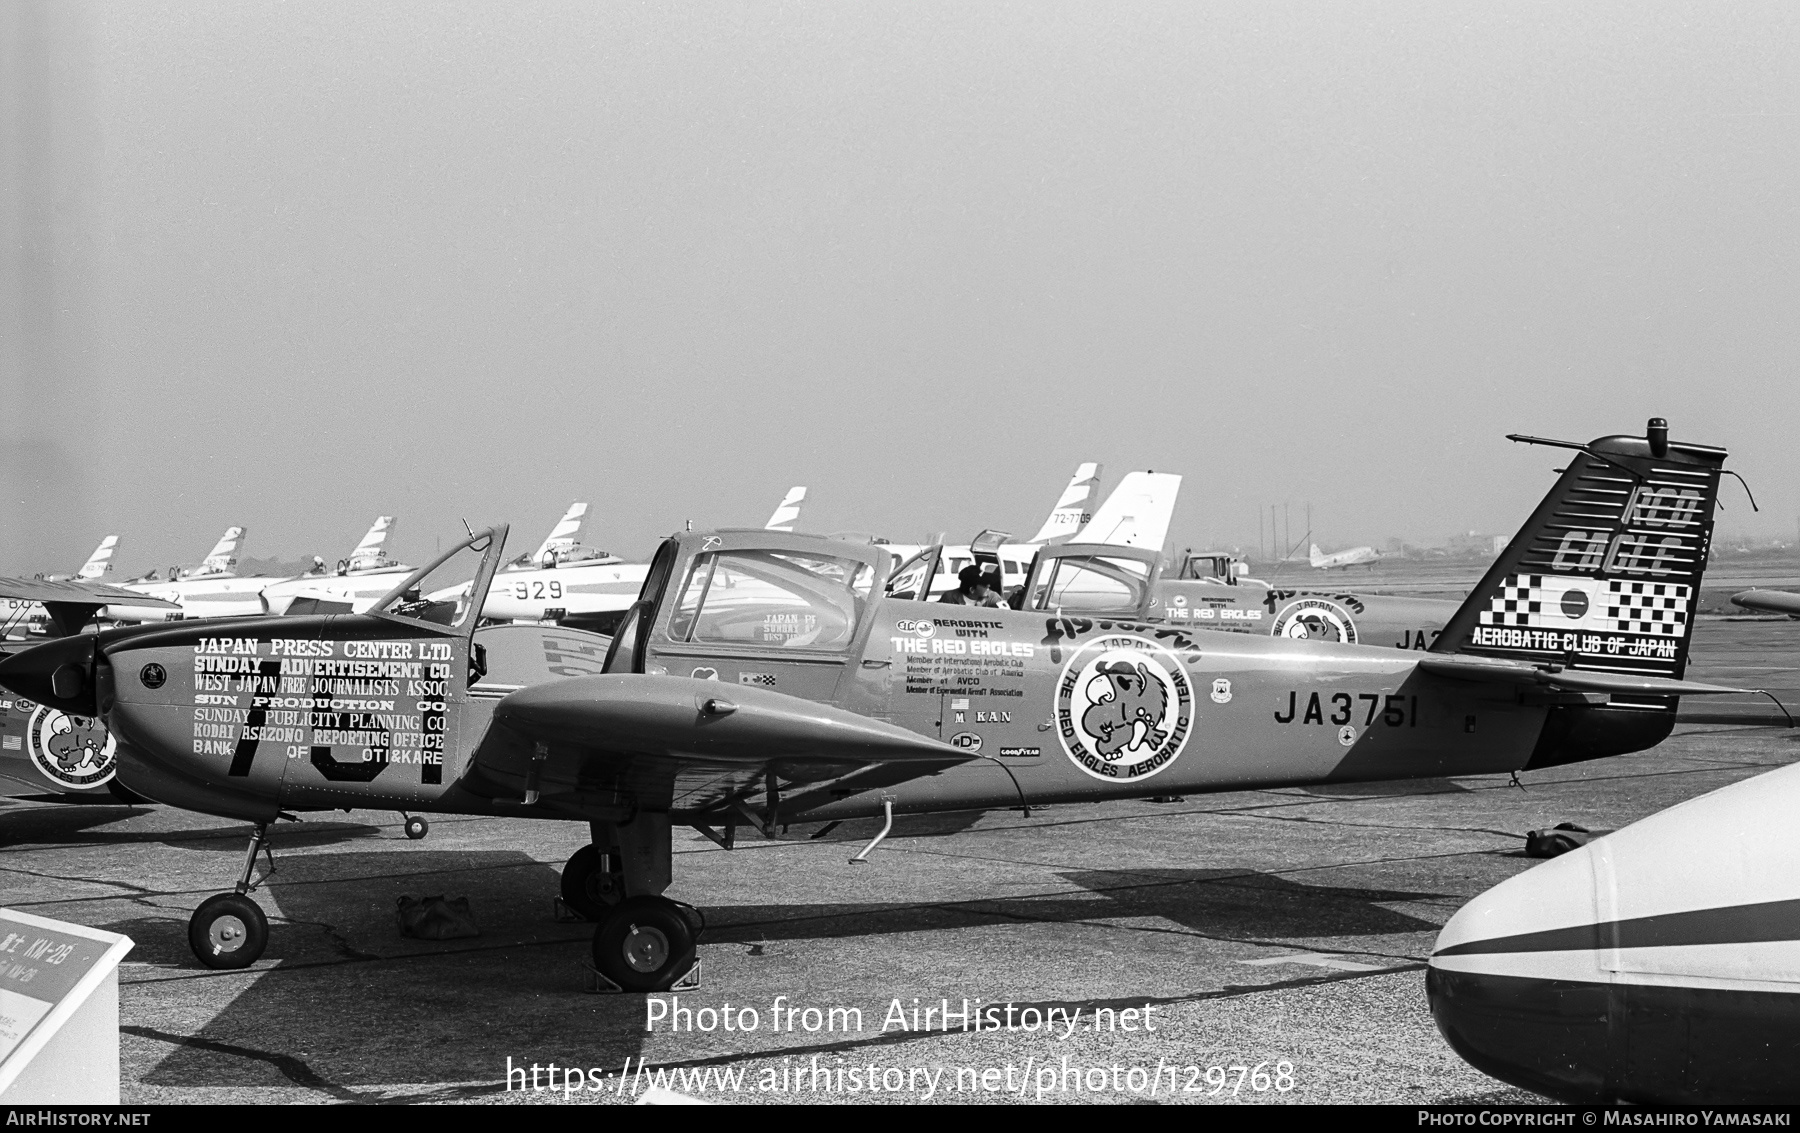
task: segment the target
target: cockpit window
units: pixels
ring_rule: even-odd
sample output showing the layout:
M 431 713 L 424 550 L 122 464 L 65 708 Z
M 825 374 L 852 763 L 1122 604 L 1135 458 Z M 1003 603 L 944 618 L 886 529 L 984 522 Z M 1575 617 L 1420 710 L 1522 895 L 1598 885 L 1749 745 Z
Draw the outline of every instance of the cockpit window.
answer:
M 873 567 L 858 560 L 808 554 L 745 549 L 700 555 L 694 561 L 670 620 L 669 633 L 674 640 L 701 643 L 749 645 L 778 648 L 834 648 L 849 643 L 868 600 L 874 577 Z
M 1036 583 L 1031 602 L 1032 608 L 1102 613 L 1135 611 L 1141 604 L 1147 590 L 1149 566 L 1143 561 L 1105 556 L 1072 556 L 1052 560 L 1047 576 Z
M 936 559 L 935 548 L 928 548 L 916 554 L 895 570 L 886 587 L 888 593 L 891 597 L 909 600 L 926 600 L 932 581 L 930 572 Z
M 490 542 L 486 539 L 472 546 L 464 547 L 433 567 L 430 572 L 397 594 L 390 594 L 379 600 L 357 598 L 351 591 L 344 591 L 343 612 L 362 612 L 364 601 L 376 612 L 444 627 L 463 628 L 478 614 L 479 603 L 472 600 L 472 592 Z M 331 598 L 336 580 L 326 579 L 321 585 L 321 596 Z M 405 580 L 407 575 L 395 573 L 392 581 L 397 584 Z M 331 612 L 322 600 L 320 612 Z

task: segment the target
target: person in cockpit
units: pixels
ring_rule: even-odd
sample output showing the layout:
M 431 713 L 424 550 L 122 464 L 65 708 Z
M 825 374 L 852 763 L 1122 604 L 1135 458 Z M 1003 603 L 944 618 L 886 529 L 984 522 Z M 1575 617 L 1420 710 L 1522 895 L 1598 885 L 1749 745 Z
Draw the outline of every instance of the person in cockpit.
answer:
M 985 570 L 979 564 L 970 564 L 958 572 L 959 585 L 957 589 L 947 592 L 939 599 L 940 603 L 996 607 L 1001 604 L 999 591 L 1000 577 L 996 569 Z

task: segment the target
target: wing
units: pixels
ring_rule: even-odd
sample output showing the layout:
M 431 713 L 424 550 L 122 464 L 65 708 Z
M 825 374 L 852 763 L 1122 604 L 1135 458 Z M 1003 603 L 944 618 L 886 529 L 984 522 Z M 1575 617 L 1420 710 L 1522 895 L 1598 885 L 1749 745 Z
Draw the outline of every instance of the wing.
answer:
M 1563 669 L 1554 671 L 1520 662 L 1462 654 L 1427 655 L 1417 662 L 1419 670 L 1452 679 L 1529 685 L 1573 691 L 1616 694 L 1677 695 L 1742 694 L 1756 690 L 1646 675 Z
M 608 673 L 555 681 L 510 693 L 495 706 L 493 725 L 475 752 L 462 784 L 476 793 L 497 799 L 539 796 L 549 805 L 580 809 L 584 804 L 617 805 L 624 801 L 650 809 L 667 808 L 690 819 L 725 808 L 763 786 L 769 773 L 778 777 L 792 814 L 838 795 L 879 788 L 969 761 L 968 753 L 885 722 L 771 690 L 682 677 Z
M 143 593 L 118 587 L 85 582 L 57 582 L 0 577 L 0 598 L 24 602 L 77 604 L 97 607 L 113 602 L 152 607 L 179 609 L 179 604 L 148 596 Z

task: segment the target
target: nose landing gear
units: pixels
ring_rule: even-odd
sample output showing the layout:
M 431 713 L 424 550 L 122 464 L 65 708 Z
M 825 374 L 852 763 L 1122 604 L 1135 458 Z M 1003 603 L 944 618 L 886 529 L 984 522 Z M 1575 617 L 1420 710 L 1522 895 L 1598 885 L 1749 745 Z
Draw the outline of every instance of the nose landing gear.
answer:
M 216 894 L 203 902 L 190 918 L 188 933 L 190 947 L 202 964 L 212 969 L 239 969 L 247 967 L 260 958 L 268 942 L 269 928 L 267 918 L 255 901 L 247 895 L 276 871 L 268 845 L 267 825 L 258 825 L 251 838 L 241 876 L 233 892 Z M 258 852 L 263 853 L 268 861 L 268 869 L 262 880 L 253 880 Z

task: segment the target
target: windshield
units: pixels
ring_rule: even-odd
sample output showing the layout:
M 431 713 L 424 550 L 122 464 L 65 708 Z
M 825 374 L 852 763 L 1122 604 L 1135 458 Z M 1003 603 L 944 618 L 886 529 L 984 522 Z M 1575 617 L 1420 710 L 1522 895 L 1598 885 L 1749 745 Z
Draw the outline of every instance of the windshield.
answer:
M 928 548 L 914 556 L 894 572 L 886 588 L 889 595 L 895 598 L 910 600 L 925 600 L 931 587 L 932 578 L 931 571 L 937 556 L 935 548 Z
M 1040 579 L 1033 593 L 1031 604 L 1036 609 L 1058 608 L 1087 612 L 1129 612 L 1138 609 L 1147 590 L 1148 564 L 1136 559 L 1073 555 L 1052 560 L 1047 578 Z
M 871 592 L 874 571 L 868 564 L 852 559 L 787 552 L 740 550 L 699 555 L 693 562 L 669 624 L 669 636 L 677 641 L 787 648 L 833 648 L 849 643 Z
M 452 628 L 465 628 L 479 613 L 472 592 L 486 553 L 492 544 L 492 537 L 488 536 L 470 546 L 464 546 L 433 567 L 422 577 L 408 581 L 403 590 L 392 591 L 373 604 L 372 611 L 412 621 Z

